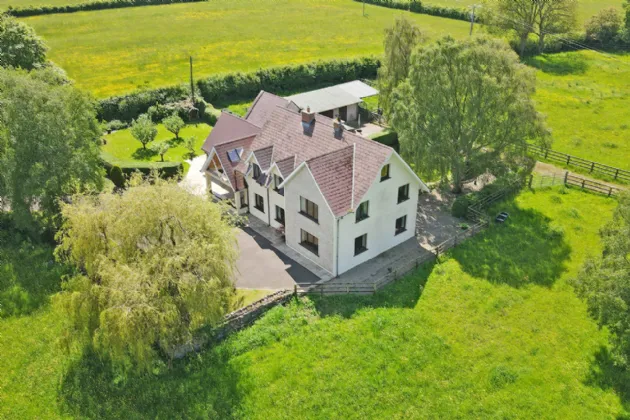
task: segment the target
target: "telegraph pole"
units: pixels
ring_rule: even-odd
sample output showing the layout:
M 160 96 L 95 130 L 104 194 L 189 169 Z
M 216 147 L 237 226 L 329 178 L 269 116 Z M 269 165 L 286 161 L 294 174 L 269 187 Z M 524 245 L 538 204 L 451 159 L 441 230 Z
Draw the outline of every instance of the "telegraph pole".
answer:
M 363 0 L 363 17 L 365 17 L 365 0 Z
M 193 104 L 195 100 L 194 80 L 193 79 L 193 59 L 191 55 L 190 58 L 190 78 L 191 96 L 191 100 Z
M 472 5 L 471 5 L 470 22 L 470 31 L 469 35 L 472 36 L 473 32 L 474 23 L 475 19 L 475 11 L 477 6 L 478 8 L 478 5 L 474 4 Z

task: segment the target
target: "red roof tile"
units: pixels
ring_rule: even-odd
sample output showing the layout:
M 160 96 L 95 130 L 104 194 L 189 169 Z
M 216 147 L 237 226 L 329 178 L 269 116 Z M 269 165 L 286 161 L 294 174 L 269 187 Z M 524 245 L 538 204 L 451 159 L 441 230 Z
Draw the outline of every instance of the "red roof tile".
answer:
M 254 136 L 260 132 L 260 128 L 251 123 L 239 117 L 229 113 L 223 112 L 201 148 L 208 154 L 214 146 L 235 140 Z
M 256 98 L 249 109 L 245 117 L 247 121 L 261 128 L 267 121 L 277 106 L 286 107 L 289 103 L 289 101 L 283 98 L 267 92 L 261 91 Z
M 228 177 L 233 188 L 237 191 L 244 188 L 244 184 L 241 176 L 240 178 L 235 175 L 236 170 L 242 173 L 246 172 L 246 167 L 244 160 L 251 151 L 251 146 L 255 137 L 253 136 L 247 138 L 235 140 L 230 142 L 220 144 L 214 147 L 216 154 L 220 161 Z M 228 157 L 227 153 L 237 148 L 243 148 L 243 152 L 241 156 L 241 160 L 238 162 L 231 162 Z
M 319 156 L 307 161 L 307 165 L 311 172 L 321 191 L 335 216 L 346 214 L 352 208 L 352 202 L 354 145 Z

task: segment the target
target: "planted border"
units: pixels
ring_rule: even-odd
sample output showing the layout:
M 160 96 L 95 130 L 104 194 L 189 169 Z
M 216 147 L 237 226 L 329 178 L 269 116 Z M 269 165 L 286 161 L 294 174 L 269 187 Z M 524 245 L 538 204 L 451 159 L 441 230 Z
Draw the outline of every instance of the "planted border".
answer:
M 208 0 L 94 0 L 96 1 L 74 4 L 54 6 L 50 5 L 36 6 L 30 6 L 22 8 L 13 8 L 10 6 L 4 13 L 17 17 L 24 17 L 62 13 L 72 13 L 77 12 L 133 7 L 172 4 L 187 3 L 207 1 Z

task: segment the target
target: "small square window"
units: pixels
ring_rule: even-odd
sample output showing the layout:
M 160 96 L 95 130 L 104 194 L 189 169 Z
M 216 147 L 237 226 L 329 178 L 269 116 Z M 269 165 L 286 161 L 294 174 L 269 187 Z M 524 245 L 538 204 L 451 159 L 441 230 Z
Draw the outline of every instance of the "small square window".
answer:
M 395 228 L 395 235 L 397 235 L 406 231 L 407 216 L 406 215 L 396 219 Z
M 357 209 L 356 214 L 356 221 L 357 223 L 369 217 L 369 201 L 364 201 L 366 202 L 361 203 Z
M 300 197 L 300 213 L 306 217 L 318 223 L 318 205 L 303 197 Z
M 398 188 L 398 203 L 401 203 L 409 199 L 409 184 L 406 184 Z
M 367 233 L 356 238 L 355 239 L 355 246 L 354 255 L 356 256 L 366 251 L 367 251 Z
M 389 179 L 390 179 L 390 166 L 389 164 L 385 164 L 381 170 L 381 182 L 386 180 Z

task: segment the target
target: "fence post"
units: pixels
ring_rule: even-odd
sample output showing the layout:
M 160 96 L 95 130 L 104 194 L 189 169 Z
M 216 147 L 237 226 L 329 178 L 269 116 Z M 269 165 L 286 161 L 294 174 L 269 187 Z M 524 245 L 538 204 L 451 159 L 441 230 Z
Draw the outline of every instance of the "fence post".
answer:
M 619 169 L 616 169 L 615 175 L 614 178 L 616 180 L 619 174 Z
M 534 174 L 530 174 L 530 177 L 528 187 L 531 189 L 534 176 L 532 175 Z
M 609 191 L 608 196 L 609 198 L 612 194 L 612 187 L 609 187 Z
M 585 181 L 587 180 L 583 179 L 582 181 L 581 188 L 584 189 L 585 185 Z
M 571 156 L 569 155 L 567 155 L 567 160 L 566 165 L 569 165 L 570 163 Z
M 564 183 L 566 186 L 568 179 L 569 171 L 566 171 L 565 174 L 564 179 Z
M 595 163 L 596 162 L 592 162 L 591 167 L 589 172 L 592 173 L 594 169 Z
M 548 153 L 549 149 L 545 149 L 545 153 L 544 156 L 546 160 L 548 156 Z

